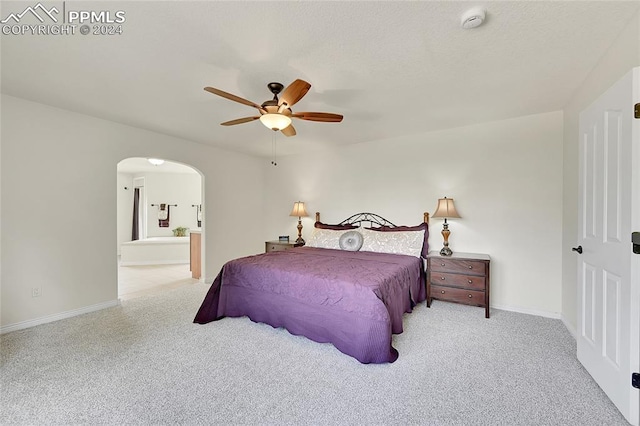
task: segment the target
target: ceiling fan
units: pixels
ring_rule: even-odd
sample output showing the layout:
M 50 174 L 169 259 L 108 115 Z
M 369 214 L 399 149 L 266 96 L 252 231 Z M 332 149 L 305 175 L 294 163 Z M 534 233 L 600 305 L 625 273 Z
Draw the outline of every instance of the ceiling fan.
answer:
M 260 116 L 245 117 L 221 123 L 224 126 L 230 126 L 250 122 L 259 119 L 266 127 L 275 131 L 280 131 L 286 136 L 292 136 L 296 135 L 296 131 L 291 122 L 293 118 L 311 121 L 322 122 L 342 122 L 343 116 L 338 114 L 318 112 L 304 112 L 294 113 L 290 108 L 295 104 L 308 92 L 311 86 L 308 82 L 298 79 L 285 88 L 281 83 L 273 82 L 267 85 L 269 89 L 274 95 L 273 99 L 266 101 L 260 105 L 245 99 L 212 87 L 205 87 L 204 90 L 233 101 L 256 108 L 260 112 Z M 282 93 L 279 98 L 280 91 Z

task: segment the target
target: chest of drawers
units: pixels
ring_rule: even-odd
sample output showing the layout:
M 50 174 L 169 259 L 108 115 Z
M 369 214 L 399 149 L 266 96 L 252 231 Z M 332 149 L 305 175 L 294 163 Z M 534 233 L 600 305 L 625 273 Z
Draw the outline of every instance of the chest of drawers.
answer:
M 294 247 L 298 247 L 304 245 L 299 243 L 284 241 L 266 241 L 265 244 L 265 252 L 267 253 L 277 251 L 282 251 L 287 250 Z
M 490 297 L 490 256 L 483 254 L 455 253 L 451 256 L 444 257 L 437 252 L 430 252 L 427 258 L 427 281 L 426 285 L 427 301 L 427 308 L 431 305 L 433 299 L 483 307 L 485 308 L 485 318 L 489 318 Z

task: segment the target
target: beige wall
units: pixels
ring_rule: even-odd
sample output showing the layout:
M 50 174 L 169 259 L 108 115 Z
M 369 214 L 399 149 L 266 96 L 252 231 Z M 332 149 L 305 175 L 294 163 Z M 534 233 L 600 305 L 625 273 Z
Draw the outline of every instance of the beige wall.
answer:
M 2 198 L 1 237 L 2 268 L 0 278 L 1 311 L 0 324 L 4 331 L 20 324 L 34 325 L 40 320 L 113 303 L 117 298 L 117 264 L 116 249 L 117 163 L 125 158 L 154 156 L 193 166 L 204 175 L 204 235 L 206 251 L 204 258 L 205 280 L 212 281 L 222 264 L 229 259 L 263 251 L 261 210 L 262 204 L 263 160 L 217 149 L 187 141 L 3 95 L 1 125 L 1 194 Z M 41 287 L 42 295 L 36 298 L 30 297 L 33 286 Z
M 279 235 L 295 236 L 297 219 L 288 216 L 295 200 L 306 201 L 310 215 L 319 210 L 325 222 L 336 223 L 355 213 L 365 211 L 377 213 L 397 224 L 416 224 L 421 222 L 423 211 L 433 212 L 439 197 L 453 197 L 462 219 L 450 220 L 450 244 L 454 251 L 488 253 L 492 258 L 491 306 L 559 318 L 561 310 L 562 160 L 562 112 L 558 111 L 442 131 L 346 146 L 306 155 L 287 156 L 278 159 L 278 167 L 266 166 L 267 195 L 266 214 L 268 234 L 264 238 L 275 238 Z M 442 246 L 442 221 L 433 219 L 430 240 L 431 248 L 439 250 Z M 311 234 L 313 217 L 303 220 L 305 238 Z
M 579 112 L 625 73 L 640 63 L 640 15 L 635 15 L 562 112 L 549 113 L 424 134 L 371 142 L 304 155 L 283 157 L 274 168 L 264 160 L 227 152 L 187 141 L 2 95 L 1 150 L 0 321 L 1 329 L 115 301 L 117 296 L 116 231 L 116 165 L 123 158 L 153 156 L 191 165 L 204 174 L 205 281 L 211 281 L 225 260 L 263 250 L 263 241 L 286 233 L 294 238 L 296 219 L 287 216 L 294 200 L 306 200 L 310 212 L 321 210 L 326 221 L 338 221 L 357 211 L 374 211 L 398 223 L 419 223 L 422 211 L 432 211 L 439 196 L 454 197 L 463 219 L 451 221 L 453 250 L 488 253 L 493 257 L 492 306 L 551 316 L 562 316 L 569 328 L 576 326 L 576 259 L 571 250 L 577 233 L 577 125 Z M 435 249 L 441 246 L 441 221 L 433 220 L 431 243 Z M 42 287 L 42 297 L 31 298 L 32 286 Z M 304 220 L 305 236 L 310 234 L 312 217 Z M 76 230 L 93 228 L 90 236 Z
M 577 325 L 577 255 L 570 250 L 577 242 L 578 222 L 578 136 L 579 114 L 619 79 L 633 68 L 640 65 L 640 14 L 636 14 L 622 30 L 621 34 L 585 80 L 570 102 L 564 109 L 563 183 L 562 254 L 562 318 L 569 329 L 574 333 Z

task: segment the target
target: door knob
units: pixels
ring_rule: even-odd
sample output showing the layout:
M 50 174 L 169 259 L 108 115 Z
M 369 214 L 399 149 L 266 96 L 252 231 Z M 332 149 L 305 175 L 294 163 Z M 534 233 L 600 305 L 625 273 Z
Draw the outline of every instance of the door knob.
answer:
M 582 254 L 583 252 L 582 246 L 580 244 L 578 247 L 574 247 L 573 246 L 572 251 L 576 251 L 578 254 Z

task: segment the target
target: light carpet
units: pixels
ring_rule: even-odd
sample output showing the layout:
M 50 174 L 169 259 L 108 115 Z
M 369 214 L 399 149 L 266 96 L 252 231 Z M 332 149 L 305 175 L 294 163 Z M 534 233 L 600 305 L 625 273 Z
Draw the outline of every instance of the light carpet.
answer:
M 321 424 L 325 425 L 362 424 L 398 425 L 417 424 L 446 425 L 626 425 L 626 421 L 575 358 L 575 341 L 559 320 L 495 310 L 487 320 L 479 308 L 435 301 L 430 309 L 422 304 L 405 317 L 405 332 L 393 338 L 401 357 L 394 364 L 364 365 L 327 344 L 320 344 L 244 318 L 229 318 L 202 326 L 191 322 L 209 286 L 198 283 L 153 296 L 124 301 L 121 306 L 1 336 L 1 371 L 0 420 L 1 424 L 111 424 Z

